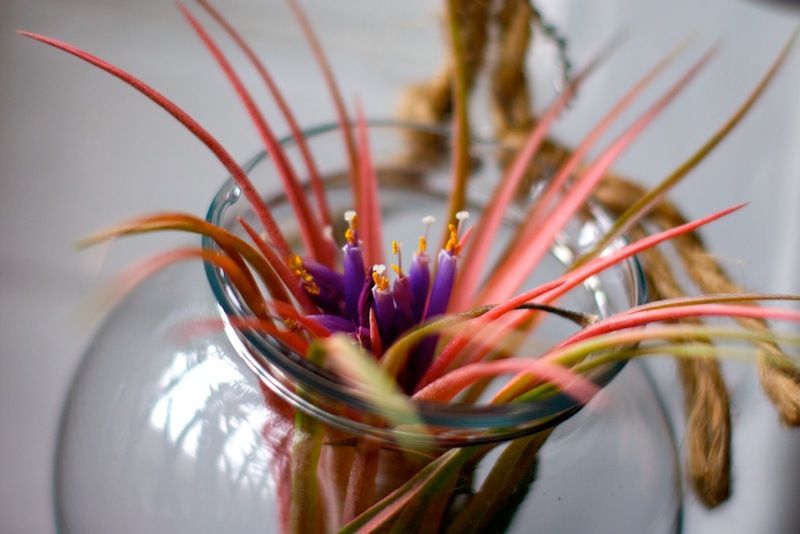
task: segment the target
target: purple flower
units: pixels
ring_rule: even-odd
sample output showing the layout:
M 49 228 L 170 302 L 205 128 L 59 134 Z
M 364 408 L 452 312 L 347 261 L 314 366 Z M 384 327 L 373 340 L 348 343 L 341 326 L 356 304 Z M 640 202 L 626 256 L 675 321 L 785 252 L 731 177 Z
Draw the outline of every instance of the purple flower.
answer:
M 400 335 L 407 330 L 419 320 L 415 318 L 414 309 L 414 296 L 412 292 L 410 281 L 408 276 L 399 271 L 393 285 L 392 290 L 395 307 L 396 335 Z
M 359 317 L 359 302 L 363 289 L 366 272 L 364 264 L 363 251 L 356 232 L 357 218 L 355 212 L 347 212 L 345 217 L 350 225 L 346 233 L 347 242 L 343 248 L 344 255 L 343 260 L 344 294 L 344 305 L 345 316 L 355 322 L 361 324 Z
M 435 221 L 434 217 L 430 216 L 425 216 L 422 221 L 426 228 L 425 234 L 420 238 L 418 249 L 415 253 L 409 272 L 409 283 L 413 297 L 412 306 L 414 317 L 414 322 L 420 322 L 424 315 L 430 288 L 430 259 L 427 253 L 427 235 L 431 226 Z
M 380 337 L 385 347 L 393 341 L 396 332 L 395 323 L 395 307 L 394 294 L 389 285 L 389 280 L 385 275 L 386 269 L 385 265 L 375 265 L 372 270 L 372 277 L 374 284 L 371 290 L 373 301 L 373 307 L 376 317 Z
M 346 242 L 342 249 L 342 272 L 309 258 L 294 257 L 288 262 L 292 271 L 302 282 L 305 291 L 313 303 L 319 307 L 322 313 L 308 315 L 309 318 L 331 331 L 348 333 L 366 348 L 375 349 L 375 338 L 380 339 L 380 347 L 388 347 L 402 334 L 425 320 L 446 313 L 455 282 L 457 257 L 461 247 L 458 236 L 461 223 L 466 217 L 465 211 L 458 214 L 459 226 L 449 225 L 450 238 L 438 255 L 436 274 L 431 281 L 430 259 L 427 253 L 427 235 L 435 219 L 429 216 L 422 219 L 425 228 L 407 275 L 402 268 L 401 243 L 392 241 L 392 250 L 397 259 L 390 272 L 384 264 L 378 264 L 366 270 L 364 247 L 358 236 L 358 217 L 355 211 L 346 211 L 345 216 L 348 226 L 344 236 Z M 424 372 L 432 357 L 437 337 L 426 338 L 417 353 L 415 369 L 410 375 L 416 381 Z M 393 270 L 394 282 L 389 280 Z M 374 324 L 369 318 L 374 314 Z M 378 332 L 370 331 L 376 327 Z

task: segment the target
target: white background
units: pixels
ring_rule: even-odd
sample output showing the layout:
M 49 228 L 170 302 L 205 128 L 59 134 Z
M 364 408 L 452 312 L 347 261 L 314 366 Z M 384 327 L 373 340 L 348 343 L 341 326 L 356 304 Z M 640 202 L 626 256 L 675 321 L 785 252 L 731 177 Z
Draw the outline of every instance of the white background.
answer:
M 59 410 L 97 318 L 85 305 L 102 279 L 146 252 L 181 238 L 141 239 L 114 245 L 98 275 L 99 256 L 72 251 L 74 239 L 110 223 L 143 212 L 170 209 L 203 214 L 225 172 L 201 145 L 160 110 L 120 82 L 69 57 L 14 34 L 16 28 L 46 34 L 80 46 L 131 71 L 182 105 L 243 161 L 260 147 L 229 89 L 171 1 L 152 0 L 2 0 L 0 14 L 0 533 L 53 533 L 51 473 Z M 627 32 L 623 47 L 587 85 L 557 132 L 572 143 L 611 101 L 651 63 L 691 32 L 700 34 L 686 61 L 715 41 L 723 42 L 719 56 L 671 110 L 641 138 L 617 168 L 650 184 L 663 177 L 720 125 L 753 86 L 800 20 L 800 11 L 737 0 L 576 0 L 541 4 L 570 39 L 575 61 L 585 59 L 618 29 Z M 674 194 L 690 216 L 700 216 L 738 202 L 750 201 L 749 208 L 705 232 L 712 249 L 739 281 L 755 291 L 800 292 L 800 53 L 798 49 L 748 121 Z M 435 1 L 353 0 L 334 2 L 306 1 L 348 99 L 361 98 L 369 116 L 391 116 L 401 85 L 434 73 L 441 51 Z M 800 431 L 783 430 L 756 387 L 751 366 L 737 363 L 726 367 L 733 395 L 735 425 L 734 498 L 717 510 L 708 513 L 687 497 L 686 532 L 798 532 L 800 523 L 796 506 L 800 487 Z M 261 52 L 306 126 L 334 118 L 316 70 L 282 1 L 219 0 L 218 4 Z M 671 406 L 678 414 L 680 393 L 667 363 L 656 365 Z M 536 83 L 545 94 L 553 81 L 547 74 Z M 540 57 L 546 68 L 550 57 L 545 46 Z

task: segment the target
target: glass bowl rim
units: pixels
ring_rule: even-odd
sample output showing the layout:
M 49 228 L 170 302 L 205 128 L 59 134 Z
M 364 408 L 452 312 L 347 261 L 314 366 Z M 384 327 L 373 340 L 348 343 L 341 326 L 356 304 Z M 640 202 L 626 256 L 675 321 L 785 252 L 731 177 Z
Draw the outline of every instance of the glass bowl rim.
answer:
M 285 375 L 310 389 L 316 395 L 344 404 L 353 409 L 385 417 L 392 417 L 391 413 L 376 406 L 328 371 L 289 351 L 272 339 L 248 329 L 232 328 L 228 322 L 228 337 L 239 336 L 243 343 L 237 343 L 237 350 L 250 352 L 247 364 L 256 374 L 294 404 L 331 424 L 350 430 L 357 429 L 387 439 L 428 440 L 429 436 L 419 436 L 417 432 L 367 425 L 330 413 L 316 402 L 301 398 L 287 388 L 267 369 L 256 361 L 265 361 Z M 422 422 L 435 427 L 452 429 L 455 433 L 447 445 L 472 444 L 509 439 L 548 428 L 570 417 L 583 407 L 579 402 L 562 392 L 551 397 L 531 402 L 515 402 L 497 405 L 481 405 L 414 401 Z M 227 289 L 224 277 L 217 268 L 206 262 L 205 271 L 222 318 L 239 316 L 246 311 Z M 240 191 L 233 179 L 229 177 L 217 192 L 208 209 L 206 220 L 220 226 L 227 210 L 241 198 Z M 381 128 L 408 129 L 449 139 L 452 133 L 446 128 L 392 120 L 369 120 L 366 125 L 370 131 Z M 641 262 L 634 256 L 619 263 L 626 265 L 632 282 L 632 306 L 647 302 L 647 287 Z M 601 388 L 611 382 L 627 364 L 626 360 L 611 363 L 591 378 Z M 341 129 L 340 123 L 325 123 L 301 131 L 305 139 L 310 139 Z M 248 175 L 269 156 L 262 150 L 241 166 Z M 612 218 L 594 205 L 591 216 L 601 224 Z M 474 136 L 471 145 L 499 145 L 495 139 Z M 203 249 L 219 249 L 210 237 L 202 236 Z M 295 146 L 295 138 L 287 136 L 279 141 L 284 146 Z M 474 430 L 474 435 L 465 438 L 463 431 Z M 622 237 L 614 243 L 627 242 Z

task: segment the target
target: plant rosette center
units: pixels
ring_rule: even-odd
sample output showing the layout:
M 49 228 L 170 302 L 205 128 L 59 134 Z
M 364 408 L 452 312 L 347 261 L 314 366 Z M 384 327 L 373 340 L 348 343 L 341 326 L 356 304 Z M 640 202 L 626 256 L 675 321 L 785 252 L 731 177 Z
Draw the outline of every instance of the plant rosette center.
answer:
M 453 225 L 436 225 L 447 206 L 449 177 L 446 152 L 440 161 L 420 164 L 403 140 L 414 135 L 440 136 L 434 142 L 446 144 L 450 136 L 410 125 L 380 122 L 367 127 L 373 150 L 382 235 L 392 238 L 382 251 L 390 263 L 369 263 L 362 229 L 365 222 L 354 209 L 345 160 L 340 156 L 317 162 L 333 219 L 331 226 L 315 230 L 326 239 L 325 262 L 303 251 L 284 260 L 293 281 L 294 302 L 307 306 L 301 314 L 281 303 L 273 308 L 268 322 L 254 313 L 224 269 L 208 263 L 208 277 L 236 336 L 243 336 L 242 354 L 258 367 L 276 369 L 264 379 L 309 409 L 350 414 L 339 422 L 344 428 L 370 420 L 366 430 L 383 437 L 428 442 L 436 433 L 440 444 L 471 444 L 502 439 L 549 427 L 575 411 L 620 370 L 624 361 L 605 363 L 583 376 L 556 365 L 537 364 L 537 357 L 593 321 L 644 302 L 644 279 L 637 262 L 632 257 L 584 279 L 559 295 L 558 306 L 530 300 L 513 305 L 499 317 L 507 317 L 509 322 L 487 321 L 482 327 L 474 322 L 499 307 L 465 299 L 460 310 L 452 310 L 453 296 L 461 292 L 460 277 L 473 230 L 490 210 L 486 186 L 497 181 L 496 143 L 475 141 L 472 146 L 474 191 Z M 563 227 L 535 268 L 526 263 L 524 284 L 528 291 L 551 287 L 554 279 L 567 275 L 569 264 L 589 250 L 613 223 L 598 207 L 586 205 Z M 233 180 L 218 195 L 209 211 L 208 222 L 245 237 L 255 215 Z M 508 207 L 486 257 L 470 258 L 488 273 L 514 248 L 514 239 L 534 198 L 524 194 Z M 288 239 L 302 250 L 302 233 L 288 197 L 279 191 L 263 197 Z M 311 130 L 303 136 L 307 149 L 330 155 L 329 145 L 341 144 L 342 129 L 332 125 Z M 260 159 L 245 166 L 253 182 L 274 183 L 272 162 Z M 429 375 L 432 364 L 453 341 L 465 342 L 449 367 Z M 516 392 L 502 389 L 516 376 L 533 378 L 532 383 Z M 296 158 L 300 146 L 291 138 L 283 143 L 288 159 Z M 207 236 L 206 250 L 220 252 L 219 243 Z M 306 385 L 301 400 L 291 384 L 294 380 Z M 620 250 L 626 241 L 617 239 L 607 249 Z M 416 245 L 412 255 L 404 252 L 407 241 Z M 307 180 L 301 189 L 308 195 L 311 189 Z M 434 254 L 431 242 L 441 243 Z

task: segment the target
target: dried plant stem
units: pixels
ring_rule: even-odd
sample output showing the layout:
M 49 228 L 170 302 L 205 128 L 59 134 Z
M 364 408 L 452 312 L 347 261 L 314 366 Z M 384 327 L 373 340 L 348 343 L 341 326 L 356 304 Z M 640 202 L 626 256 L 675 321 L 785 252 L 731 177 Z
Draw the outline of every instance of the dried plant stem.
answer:
M 401 96 L 399 107 L 399 116 L 408 121 L 421 124 L 439 124 L 445 119 L 451 117 L 454 111 L 453 89 L 459 63 L 462 69 L 465 94 L 469 94 L 479 71 L 485 60 L 484 54 L 488 36 L 488 27 L 485 23 L 489 15 L 489 1 L 454 0 L 448 3 L 450 10 L 447 23 L 458 25 L 461 43 L 466 43 L 462 50 L 461 62 L 457 62 L 452 52 L 445 55 L 445 63 L 438 74 L 428 81 L 407 87 Z M 438 160 L 448 148 L 440 143 L 437 136 L 415 134 L 408 137 L 410 154 L 408 160 L 422 162 Z
M 498 12 L 496 18 L 499 29 L 494 68 L 491 74 L 492 105 L 498 135 L 506 141 L 512 141 L 512 146 L 522 145 L 533 126 L 532 101 L 525 72 L 525 65 L 532 34 L 531 21 L 534 14 L 531 6 L 527 0 L 510 0 L 503 3 Z
M 471 157 L 469 148 L 471 143 L 471 128 L 469 120 L 468 106 L 472 69 L 468 58 L 470 47 L 469 35 L 465 34 L 463 21 L 473 19 L 475 12 L 475 6 L 479 6 L 477 11 L 483 14 L 482 2 L 471 2 L 467 0 L 447 0 L 448 7 L 446 16 L 452 61 L 452 111 L 453 115 L 452 184 L 450 190 L 447 223 L 457 224 L 456 214 L 465 208 L 467 183 L 471 170 Z M 448 241 L 449 233 L 445 231 L 442 237 L 442 247 Z

